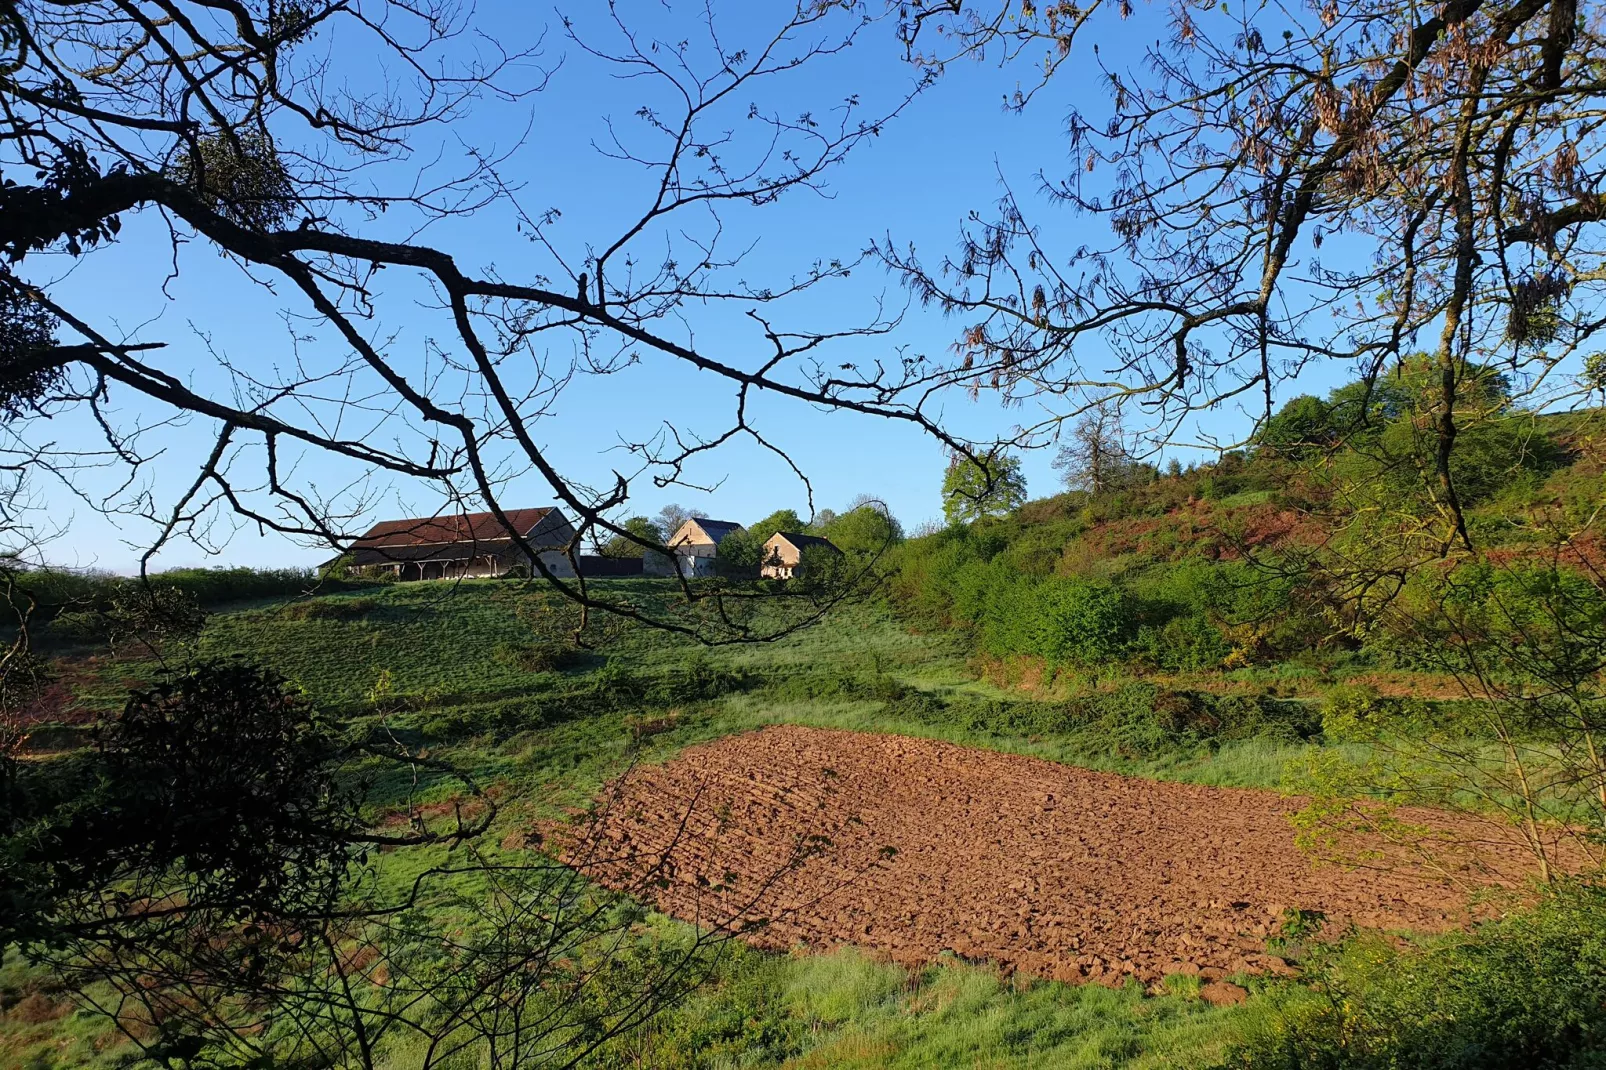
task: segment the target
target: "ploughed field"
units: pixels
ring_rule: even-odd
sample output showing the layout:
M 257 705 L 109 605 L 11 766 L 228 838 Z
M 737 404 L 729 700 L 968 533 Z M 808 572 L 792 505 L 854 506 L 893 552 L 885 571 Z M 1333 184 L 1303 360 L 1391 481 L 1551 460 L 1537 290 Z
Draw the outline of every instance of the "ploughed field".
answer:
M 1437 931 L 1468 921 L 1468 888 L 1521 883 L 1526 860 L 1476 823 L 1426 811 L 1399 815 L 1432 830 L 1424 840 L 1484 841 L 1477 858 L 1437 856 L 1431 869 L 1397 853 L 1360 868 L 1316 863 L 1296 848 L 1290 817 L 1301 804 L 1272 792 L 1149 781 L 923 739 L 781 725 L 692 748 L 665 765 L 637 767 L 604 796 L 592 833 L 569 847 L 569 860 L 606 885 L 642 891 L 665 913 L 704 925 L 749 924 L 748 940 L 773 949 L 854 943 L 907 963 L 927 961 L 945 951 L 1068 982 L 1123 983 L 1128 975 L 1150 984 L 1173 972 L 1216 978 L 1285 968 L 1265 944 L 1289 908 L 1323 912 L 1332 925 Z

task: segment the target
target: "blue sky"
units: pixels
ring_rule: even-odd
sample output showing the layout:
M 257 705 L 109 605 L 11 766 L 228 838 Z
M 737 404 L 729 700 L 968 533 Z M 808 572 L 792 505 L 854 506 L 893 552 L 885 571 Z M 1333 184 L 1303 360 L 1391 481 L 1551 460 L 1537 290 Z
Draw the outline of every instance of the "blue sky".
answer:
M 1039 168 L 1053 175 L 1066 165 L 1064 118 L 1073 105 L 1101 115 L 1103 97 L 1089 64 L 1068 65 L 1025 114 L 1006 114 L 1000 102 L 1029 71 L 957 64 L 901 117 L 830 176 L 830 198 L 800 192 L 761 210 L 733 211 L 725 220 L 735 244 L 755 243 L 739 274 L 754 281 L 785 280 L 818 259 L 851 258 L 876 238 L 915 246 L 929 262 L 951 249 L 967 211 L 987 212 L 1000 193 L 1000 173 L 1021 193 L 1034 189 Z M 601 157 L 591 143 L 605 135 L 604 116 L 628 132 L 641 103 L 660 103 L 640 82 L 622 82 L 561 39 L 557 17 L 500 1 L 481 5 L 482 27 L 507 47 L 547 33 L 543 65 L 556 70 L 546 91 L 520 103 L 491 102 L 450 127 L 439 151 L 506 151 L 526 128 L 531 134 L 504 167 L 528 209 L 563 211 L 550 235 L 569 256 L 606 241 L 649 194 L 646 171 Z M 293 361 L 292 329 L 307 359 L 338 359 L 314 323 L 284 316 L 301 305 L 269 296 L 240 269 L 197 243 L 172 252 L 157 218 L 129 218 L 118 247 L 37 276 L 61 299 L 96 310 L 101 325 L 136 339 L 167 341 L 166 362 L 201 388 L 228 389 L 211 353 L 222 353 L 237 368 L 260 373 Z M 813 478 L 817 507 L 838 507 L 861 492 L 878 496 L 909 526 L 940 515 L 941 445 L 908 427 L 762 398 L 755 407 L 759 426 Z M 576 382 L 534 433 L 571 477 L 601 486 L 626 462 L 620 439 L 641 437 L 668 417 L 691 431 L 723 431 L 733 393 L 723 382 L 651 357 L 621 374 Z M 725 449 L 687 474 L 711 493 L 639 482 L 627 512 L 651 514 L 669 502 L 745 523 L 784 506 L 807 512 L 804 490 L 779 459 L 745 443 Z M 871 28 L 857 47 L 792 79 L 772 102 L 783 109 L 823 110 L 853 92 L 870 106 L 899 96 L 913 79 L 886 25 Z M 65 565 L 129 570 L 155 533 L 146 521 L 101 516 L 89 500 L 40 482 L 41 503 L 58 534 L 46 556 Z M 452 251 L 465 266 L 518 280 L 549 267 L 503 208 L 430 231 L 425 240 Z M 328 553 L 219 515 L 203 546 L 183 539 L 163 550 L 158 564 L 312 564 Z M 868 263 L 851 277 L 776 311 L 777 324 L 809 330 L 850 326 L 871 316 L 878 299 L 897 309 L 908 301 L 896 280 Z M 323 493 L 361 485 L 369 519 L 435 510 L 441 499 L 423 487 L 376 479 L 325 457 L 303 457 L 297 475 Z M 449 327 L 427 304 L 428 293 L 403 279 L 387 290 L 385 347 L 422 372 L 430 340 L 450 341 Z M 148 492 L 167 503 L 190 482 L 216 431 L 203 420 L 152 431 Z M 896 333 L 852 342 L 827 355 L 842 362 L 890 356 L 899 347 L 938 354 L 952 344 L 960 324 L 912 305 Z M 694 310 L 685 327 L 702 349 L 749 368 L 763 358 L 763 339 L 734 310 Z M 1079 48 L 1099 41 L 1105 60 L 1120 64 L 1160 32 L 1156 9 L 1144 7 L 1130 22 L 1107 22 Z M 954 395 L 944 415 L 963 434 L 992 438 L 1030 415 Z M 1105 240 L 1101 223 L 1043 206 L 1038 217 L 1062 247 Z M 61 415 L 35 434 L 62 444 L 95 439 L 87 412 Z M 500 495 L 508 508 L 551 504 L 551 492 L 534 477 L 521 476 Z M 1053 492 L 1055 480 L 1046 451 L 1027 456 L 1024 467 L 1034 496 Z M 763 18 L 763 5 L 729 5 L 721 15 L 730 40 Z M 159 421 L 171 414 L 116 397 L 122 420 Z M 119 481 L 110 470 L 78 480 L 91 498 L 113 491 Z M 355 82 L 373 74 L 342 54 L 338 40 L 321 42 Z M 158 275 L 175 255 L 182 271 L 169 281 Z M 399 221 L 381 218 L 374 226 L 381 234 Z M 662 7 L 646 3 L 641 9 L 662 20 Z

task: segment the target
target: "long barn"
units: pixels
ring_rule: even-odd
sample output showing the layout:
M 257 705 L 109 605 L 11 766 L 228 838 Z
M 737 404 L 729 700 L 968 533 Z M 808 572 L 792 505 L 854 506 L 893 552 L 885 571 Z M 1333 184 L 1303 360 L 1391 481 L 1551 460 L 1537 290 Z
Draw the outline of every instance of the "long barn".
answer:
M 574 569 L 564 551 L 575 539 L 575 529 L 562 513 L 552 507 L 505 511 L 506 525 L 490 512 L 385 521 L 377 524 L 355 542 L 345 560 L 353 567 L 389 570 L 401 580 L 490 577 L 535 572 L 524 547 L 508 533 L 511 527 L 553 575 L 573 577 Z

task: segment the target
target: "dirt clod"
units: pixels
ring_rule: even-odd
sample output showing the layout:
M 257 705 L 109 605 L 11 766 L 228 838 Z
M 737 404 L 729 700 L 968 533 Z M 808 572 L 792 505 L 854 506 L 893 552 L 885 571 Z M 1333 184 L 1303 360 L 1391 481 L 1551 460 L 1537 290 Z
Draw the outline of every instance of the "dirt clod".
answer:
M 1283 973 L 1289 968 L 1265 947 L 1286 907 L 1323 912 L 1328 924 L 1433 931 L 1468 921 L 1466 892 L 1406 858 L 1358 869 L 1316 865 L 1296 848 L 1289 817 L 1302 804 L 1272 792 L 1148 781 L 922 739 L 782 725 L 693 748 L 665 765 L 636 768 L 604 803 L 594 839 L 608 849 L 569 859 L 610 887 L 653 889 L 659 910 L 707 925 L 765 919 L 745 934 L 751 942 L 779 950 L 854 942 L 909 964 L 930 961 L 945 952 L 1043 977 L 1121 985 L 1131 977 L 1150 985 L 1172 972 L 1198 976 L 1221 999 L 1244 991 L 1221 980 L 1242 973 Z M 1457 875 L 1469 884 L 1517 884 L 1526 864 L 1519 850 L 1493 849 Z M 1445 815 L 1413 810 L 1403 815 L 1452 839 L 1489 838 L 1488 830 Z
M 1222 981 L 1215 981 L 1201 986 L 1199 990 L 1200 998 L 1212 1004 L 1220 1006 L 1240 1004 L 1247 1000 L 1248 994 L 1246 989 L 1238 985 Z

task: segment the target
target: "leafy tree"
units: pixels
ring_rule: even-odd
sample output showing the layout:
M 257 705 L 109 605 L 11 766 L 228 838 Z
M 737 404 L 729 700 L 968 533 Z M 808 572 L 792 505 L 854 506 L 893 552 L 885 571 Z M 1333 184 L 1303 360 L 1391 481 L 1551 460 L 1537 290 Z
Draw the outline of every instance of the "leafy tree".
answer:
M 599 548 L 602 556 L 616 558 L 641 558 L 645 552 L 645 548 L 623 534 L 615 534 Z M 635 516 L 627 519 L 622 525 L 625 531 L 639 539 L 655 543 L 663 543 L 667 537 L 654 521 L 644 516 Z
M 807 531 L 807 526 L 794 509 L 784 509 L 776 511 L 742 530 L 727 535 L 720 543 L 718 550 L 718 563 L 721 573 L 736 578 L 751 578 L 758 575 L 765 542 L 778 531 L 801 533 Z
M 1377 433 L 1383 425 L 1403 417 L 1417 408 L 1425 382 L 1415 376 L 1416 382 L 1408 382 L 1404 375 L 1396 373 L 1370 381 L 1358 380 L 1343 385 L 1330 392 L 1326 405 L 1328 423 L 1333 432 L 1350 441 Z
M 1258 436 L 1259 445 L 1291 459 L 1301 459 L 1327 448 L 1334 442 L 1333 415 L 1331 407 L 1320 399 L 1310 395 L 1302 395 L 1290 400 L 1273 416 L 1263 424 Z
M 950 523 L 966 523 L 987 517 L 1004 515 L 1020 507 L 1026 500 L 1026 481 L 1021 472 L 1018 458 L 1005 454 L 997 454 L 987 457 L 985 467 L 970 458 L 957 455 L 952 458 L 945 473 L 942 488 L 945 516 Z
M 805 533 L 809 527 L 793 509 L 780 509 L 745 528 L 745 536 L 760 548 L 772 536 L 778 532 Z
M 855 506 L 831 518 L 829 523 L 822 527 L 822 534 L 845 553 L 869 556 L 879 554 L 902 539 L 903 533 L 901 525 L 883 506 L 866 502 Z

